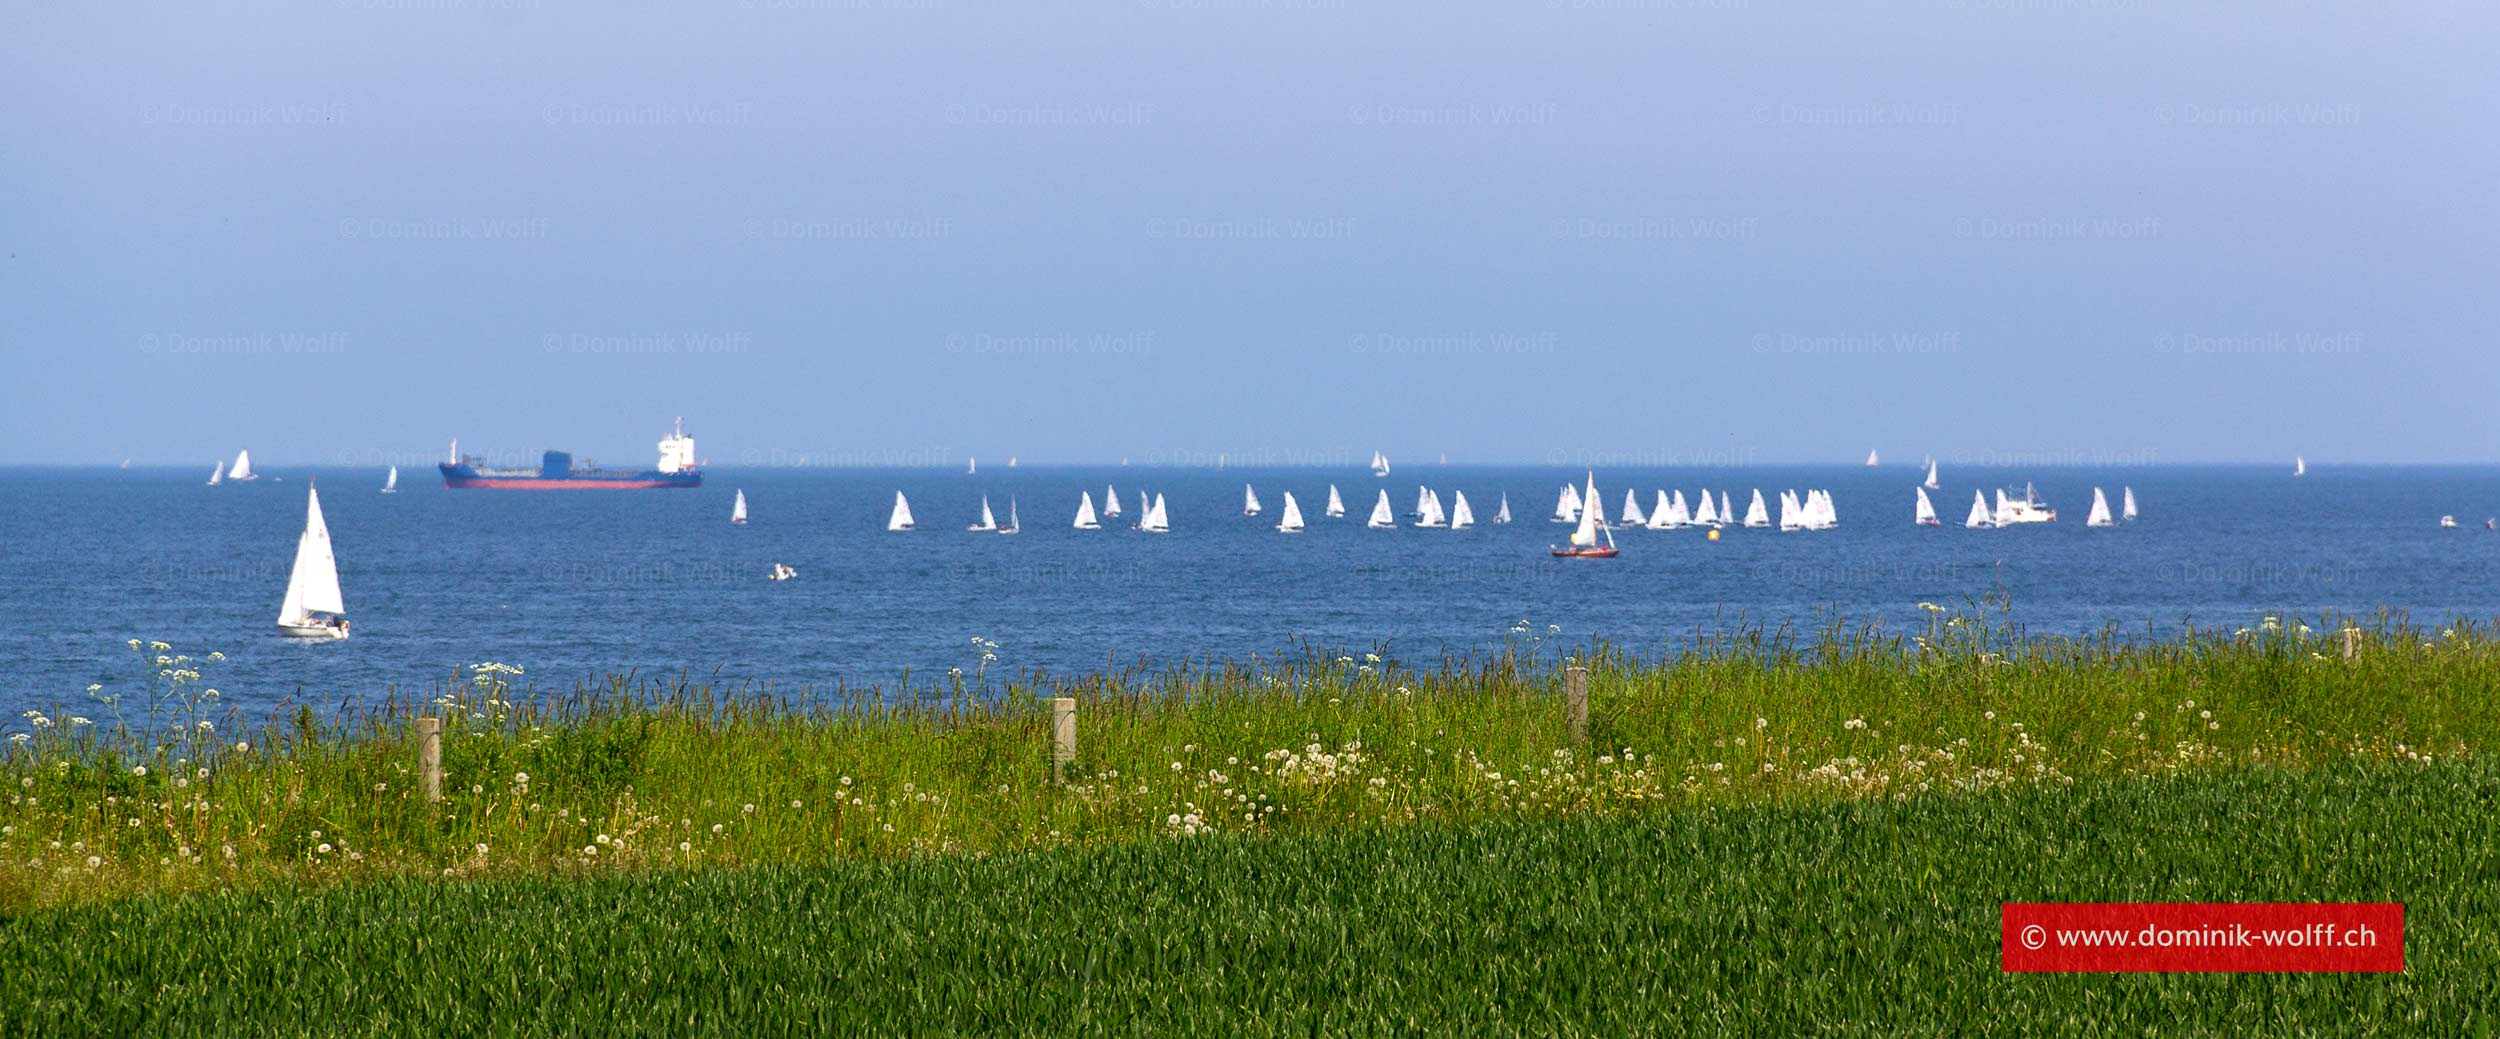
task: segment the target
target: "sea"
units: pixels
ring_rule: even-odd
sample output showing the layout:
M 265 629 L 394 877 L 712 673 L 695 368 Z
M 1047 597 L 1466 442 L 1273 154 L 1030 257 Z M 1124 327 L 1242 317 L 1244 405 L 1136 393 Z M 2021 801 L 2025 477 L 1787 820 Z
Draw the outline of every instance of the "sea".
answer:
M 447 490 L 421 469 L 384 495 L 380 469 L 270 467 L 254 482 L 210 486 L 196 469 L 0 467 L 0 605 L 13 631 L 0 645 L 0 715 L 87 704 L 90 684 L 136 694 L 154 669 L 127 641 L 163 642 L 208 664 L 202 681 L 249 714 L 294 700 L 333 703 L 431 695 L 478 662 L 517 666 L 542 691 L 630 672 L 645 680 L 686 678 L 778 695 L 876 687 L 895 697 L 948 682 L 948 672 L 1061 675 L 1322 650 L 1422 661 L 1498 650 L 1524 627 L 1545 654 L 1603 639 L 1642 656 L 1670 654 L 1697 632 L 1747 624 L 1804 631 L 1835 621 L 1917 629 L 1925 602 L 1957 607 L 1999 596 L 2028 631 L 2171 638 L 2184 626 L 2243 627 L 2264 616 L 2399 611 L 2422 623 L 2500 616 L 2500 535 L 2482 526 L 2500 507 L 2500 467 L 2221 466 L 1946 468 L 1933 497 L 1945 527 L 1912 524 L 1916 466 L 1601 468 L 1594 474 L 1611 518 L 1630 488 L 1646 513 L 1660 489 L 1726 491 L 1741 512 L 1754 490 L 1827 488 L 1841 523 L 1833 530 L 1615 531 L 1622 555 L 1610 560 L 1553 559 L 1570 528 L 1551 520 L 1561 486 L 1589 475 L 1573 468 L 1412 465 L 1377 479 L 1367 469 L 1098 467 L 709 469 L 701 489 L 578 492 Z M 282 638 L 273 627 L 313 486 L 319 488 L 355 636 L 319 644 Z M 2028 485 L 2060 513 L 2058 522 L 1996 531 L 1962 528 L 1974 491 Z M 1426 485 L 1451 506 L 1463 491 L 1480 519 L 1474 530 L 1416 529 L 1408 516 Z M 2132 486 L 2142 516 L 2113 530 L 2083 523 L 2094 487 L 2116 504 Z M 1092 532 L 1071 528 L 1081 491 L 1101 503 L 1115 486 L 1127 513 Z M 1015 536 L 967 532 L 985 496 L 1003 521 L 1013 501 L 1023 527 Z M 1168 501 L 1170 533 L 1131 530 L 1148 494 Z M 1290 536 L 1274 529 L 1288 491 L 1299 500 L 1310 527 Z M 1402 526 L 1366 530 L 1364 518 L 1385 488 Z M 918 529 L 884 530 L 897 491 L 909 496 Z M 1332 484 L 1344 494 L 1347 517 L 1321 514 Z M 750 524 L 727 522 L 738 490 L 750 499 Z M 1244 486 L 1255 487 L 1266 511 L 1244 516 Z M 792 581 L 765 580 L 776 561 L 797 568 Z M 1505 496 L 1516 522 L 1489 523 Z

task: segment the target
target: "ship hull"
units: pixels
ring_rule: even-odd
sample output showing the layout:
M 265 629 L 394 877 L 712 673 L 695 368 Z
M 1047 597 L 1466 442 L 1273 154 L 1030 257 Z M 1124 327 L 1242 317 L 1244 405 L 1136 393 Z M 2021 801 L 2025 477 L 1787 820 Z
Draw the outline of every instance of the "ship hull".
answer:
M 487 474 L 465 465 L 440 464 L 440 469 L 446 489 L 583 490 L 662 489 L 688 489 L 701 487 L 701 474 L 696 471 L 665 473 L 655 471 L 603 473 L 599 472 L 579 472 L 560 475 Z

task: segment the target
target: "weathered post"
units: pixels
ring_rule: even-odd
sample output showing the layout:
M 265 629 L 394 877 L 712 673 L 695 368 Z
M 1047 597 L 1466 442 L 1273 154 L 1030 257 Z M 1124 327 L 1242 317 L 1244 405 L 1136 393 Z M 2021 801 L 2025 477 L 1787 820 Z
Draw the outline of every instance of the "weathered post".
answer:
M 1054 783 L 1064 783 L 1066 767 L 1074 761 L 1076 750 L 1076 725 L 1075 700 L 1071 697 L 1057 697 L 1052 700 L 1052 770 Z
M 1564 709 L 1566 725 L 1572 744 L 1585 744 L 1588 739 L 1588 710 L 1587 689 L 1588 669 L 1583 666 L 1572 666 L 1564 670 Z
M 2345 660 L 2353 660 L 2357 658 L 2359 629 L 2347 626 L 2341 630 L 2343 640 L 2342 655 Z
M 441 723 L 440 717 L 424 716 L 415 720 L 418 749 L 421 792 L 428 803 L 441 801 L 442 774 L 440 733 Z

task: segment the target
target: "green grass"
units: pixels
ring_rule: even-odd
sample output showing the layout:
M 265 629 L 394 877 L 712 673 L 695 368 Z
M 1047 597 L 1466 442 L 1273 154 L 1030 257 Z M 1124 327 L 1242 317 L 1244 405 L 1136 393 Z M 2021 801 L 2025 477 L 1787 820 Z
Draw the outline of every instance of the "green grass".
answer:
M 1918 798 L 1343 829 L 1292 838 L 1217 836 L 1022 853 L 570 877 L 527 875 L 457 883 L 403 879 L 336 889 L 270 888 L 11 913 L 0 924 L 0 1034 L 29 1036 L 1045 1034 L 1300 1035 L 2487 1035 L 2500 1005 L 2500 768 L 2488 761 L 2400 762 L 2071 783 Z M 2009 900 L 2406 902 L 2403 975 L 2007 975 L 1999 972 L 1998 904 Z
M 83 725 L 67 710 L 27 720 L 0 750 L 0 911 L 189 891 L 537 874 L 569 876 L 1079 848 L 1212 835 L 1295 836 L 1390 824 L 1438 825 L 1926 795 L 2060 784 L 2079 779 L 2469 757 L 2500 745 L 2500 643 L 2473 626 L 2434 633 L 2381 621 L 2344 660 L 2341 639 L 2291 621 L 2162 641 L 2027 638 L 2004 622 L 1940 611 L 1917 633 L 1829 629 L 1798 640 L 1754 629 L 1697 636 L 1644 660 L 1605 647 L 1590 657 L 1591 743 L 1569 741 L 1559 705 L 1560 663 L 1524 624 L 1507 651 L 1486 658 L 1407 661 L 1305 653 L 1239 664 L 1192 664 L 1063 680 L 1026 675 L 1001 684 L 779 700 L 695 684 L 633 684 L 544 694 L 491 667 L 434 700 L 336 712 L 296 709 L 248 725 L 207 694 L 214 663 L 139 644 L 153 684 Z M 444 716 L 445 802 L 431 807 L 418 797 L 413 719 Z M 1051 782 L 1047 696 L 1079 701 L 1079 757 L 1065 786 Z

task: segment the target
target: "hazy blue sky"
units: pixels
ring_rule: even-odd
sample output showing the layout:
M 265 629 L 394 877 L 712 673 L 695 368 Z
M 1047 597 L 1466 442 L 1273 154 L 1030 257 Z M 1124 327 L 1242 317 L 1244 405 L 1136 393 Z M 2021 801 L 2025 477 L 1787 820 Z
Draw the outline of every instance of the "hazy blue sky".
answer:
M 1610 0 L 1514 4 L 1197 0 L 1096 5 L 857 0 L 572 5 L 551 0 L 351 0 L 341 3 L 9 4 L 0 32 L 0 331 L 9 361 L 0 414 L 8 461 L 205 463 L 247 445 L 266 463 L 429 459 L 449 440 L 509 455 L 554 446 L 637 464 L 678 414 L 713 462 L 1173 459 L 1411 458 L 1846 461 L 1869 449 L 1967 459 L 2488 461 L 2500 454 L 2500 323 L 2494 313 L 2500 19 L 2489 4 L 1948 0 L 1873 4 Z

